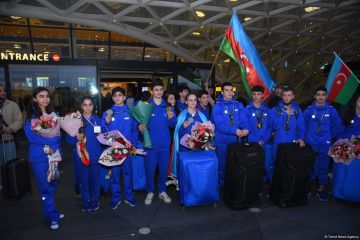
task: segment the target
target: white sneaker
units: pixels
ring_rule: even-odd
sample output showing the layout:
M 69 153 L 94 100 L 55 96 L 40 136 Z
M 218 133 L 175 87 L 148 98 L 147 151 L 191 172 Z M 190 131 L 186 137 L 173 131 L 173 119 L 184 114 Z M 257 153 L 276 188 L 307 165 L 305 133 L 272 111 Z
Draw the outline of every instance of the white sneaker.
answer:
M 50 229 L 53 230 L 58 230 L 59 229 L 59 225 L 58 222 L 54 221 L 52 221 L 50 225 Z
M 159 194 L 159 198 L 164 201 L 164 202 L 168 204 L 171 203 L 172 200 L 171 199 L 166 192 L 162 192 Z
M 145 201 L 145 205 L 151 205 L 152 201 L 154 197 L 154 193 L 151 192 L 147 193 L 147 195 Z

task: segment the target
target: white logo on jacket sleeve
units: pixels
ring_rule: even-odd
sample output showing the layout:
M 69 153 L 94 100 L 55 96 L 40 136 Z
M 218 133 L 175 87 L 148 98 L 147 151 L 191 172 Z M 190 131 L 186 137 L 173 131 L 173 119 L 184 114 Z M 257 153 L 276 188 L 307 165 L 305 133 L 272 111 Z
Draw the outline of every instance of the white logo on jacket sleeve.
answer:
M 150 115 L 153 117 L 156 115 L 154 113 Z
M 256 116 L 255 113 L 251 113 L 253 114 L 251 115 L 255 117 Z
M 124 120 L 129 120 L 129 117 L 124 117 Z
M 235 109 L 236 113 L 238 110 L 239 109 Z

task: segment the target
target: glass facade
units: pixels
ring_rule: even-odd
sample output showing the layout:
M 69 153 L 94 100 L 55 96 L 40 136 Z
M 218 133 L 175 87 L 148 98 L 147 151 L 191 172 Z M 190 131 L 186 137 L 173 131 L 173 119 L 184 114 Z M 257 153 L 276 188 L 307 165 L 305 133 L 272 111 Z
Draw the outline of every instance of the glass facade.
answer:
M 91 95 L 94 99 L 96 104 L 98 104 L 99 91 L 97 87 L 96 74 L 96 66 L 75 66 L 61 65 L 57 66 L 53 65 L 23 65 L 9 64 L 9 73 L 11 81 L 11 90 L 13 100 L 17 102 L 21 109 L 25 109 L 25 104 L 28 103 L 32 96 L 32 91 L 37 87 L 46 87 L 51 91 L 52 99 L 55 109 L 58 112 L 62 115 L 73 111 L 79 109 L 81 98 L 86 95 Z
M 85 59 L 122 60 L 153 61 L 165 61 L 173 62 L 175 57 L 174 55 L 163 49 L 145 43 L 141 40 L 126 36 L 115 32 L 111 32 L 93 28 L 77 24 L 72 24 L 57 22 L 46 20 L 8 16 L 0 16 L 0 52 L 29 53 L 42 53 L 57 54 L 62 58 Z

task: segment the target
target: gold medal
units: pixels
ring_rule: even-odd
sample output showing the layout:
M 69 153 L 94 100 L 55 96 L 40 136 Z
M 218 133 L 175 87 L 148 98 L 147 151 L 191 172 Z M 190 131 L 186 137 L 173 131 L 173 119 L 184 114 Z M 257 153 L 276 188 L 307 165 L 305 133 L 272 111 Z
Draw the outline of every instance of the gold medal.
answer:
M 258 129 L 261 129 L 262 128 L 262 124 L 260 123 L 258 123 L 257 126 Z
M 229 122 L 230 126 L 231 126 L 235 125 L 234 124 L 233 118 L 230 118 L 230 124 Z

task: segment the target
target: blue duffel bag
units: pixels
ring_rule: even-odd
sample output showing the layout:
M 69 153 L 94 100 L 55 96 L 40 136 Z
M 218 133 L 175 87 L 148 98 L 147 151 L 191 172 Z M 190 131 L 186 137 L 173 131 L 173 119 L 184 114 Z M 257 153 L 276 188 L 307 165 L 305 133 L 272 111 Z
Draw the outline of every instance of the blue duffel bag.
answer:
M 145 161 L 144 156 L 136 155 L 134 156 L 132 156 L 132 177 L 133 189 L 136 190 L 144 190 L 146 187 L 146 176 Z M 138 149 L 144 149 L 142 144 L 140 142 L 137 146 Z
M 346 165 L 342 163 L 334 163 L 333 169 L 332 188 L 332 195 L 336 198 L 354 202 L 360 203 L 360 159 L 355 159 L 349 164 L 351 165 Z
M 181 204 L 188 207 L 214 204 L 219 201 L 218 180 L 218 160 L 214 151 L 187 151 L 179 153 L 178 170 L 178 176 L 180 200 Z

